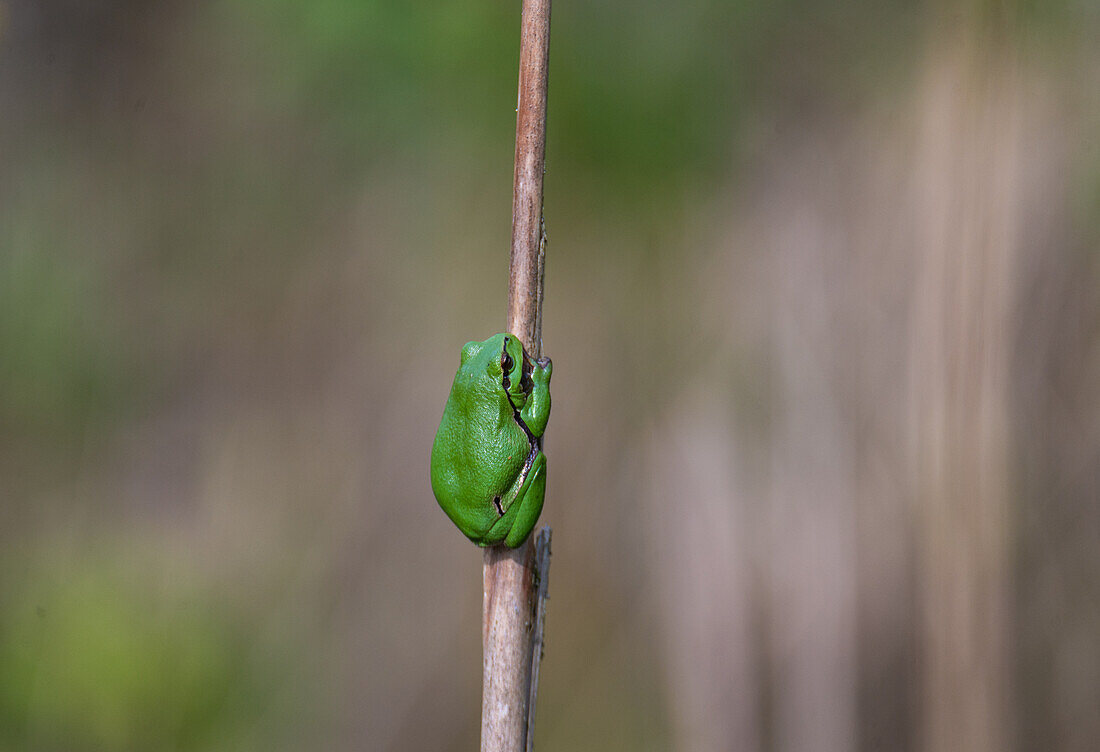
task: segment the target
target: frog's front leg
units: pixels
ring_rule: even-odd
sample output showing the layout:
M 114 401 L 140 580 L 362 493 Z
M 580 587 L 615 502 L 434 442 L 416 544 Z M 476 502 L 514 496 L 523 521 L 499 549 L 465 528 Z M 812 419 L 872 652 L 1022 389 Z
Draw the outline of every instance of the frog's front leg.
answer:
M 494 545 L 503 541 L 508 547 L 515 548 L 524 542 L 537 522 L 544 502 L 546 474 L 546 456 L 538 450 L 528 471 L 517 479 L 517 486 L 509 492 L 501 502 L 501 507 L 506 511 L 478 544 L 483 546 Z
M 521 411 L 521 417 L 531 434 L 537 438 L 542 436 L 548 421 L 551 404 L 549 387 L 552 371 L 552 363 L 549 358 L 544 357 L 535 363 L 531 375 L 533 386 L 531 393 Z

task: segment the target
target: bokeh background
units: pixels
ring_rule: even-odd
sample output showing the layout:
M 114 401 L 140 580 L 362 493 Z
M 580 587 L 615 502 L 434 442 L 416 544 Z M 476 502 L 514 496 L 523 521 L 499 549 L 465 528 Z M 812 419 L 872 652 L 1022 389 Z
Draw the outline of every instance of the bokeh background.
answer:
M 543 349 L 556 360 L 545 521 L 554 527 L 554 561 L 535 743 L 542 750 L 917 751 L 1096 750 L 1100 727 L 1100 7 L 1093 1 L 558 0 L 553 19 L 546 214 L 549 235 Z M 0 750 L 462 750 L 476 748 L 480 713 L 481 556 L 437 509 L 428 484 L 428 452 L 463 342 L 499 331 L 505 314 L 520 3 L 497 0 L 3 0 L 0 20 Z

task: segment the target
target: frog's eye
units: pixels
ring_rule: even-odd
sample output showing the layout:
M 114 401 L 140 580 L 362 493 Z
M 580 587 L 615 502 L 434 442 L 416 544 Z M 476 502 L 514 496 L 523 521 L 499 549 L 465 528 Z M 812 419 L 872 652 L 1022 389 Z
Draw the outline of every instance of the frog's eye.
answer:
M 508 374 L 512 369 L 514 363 L 507 351 L 503 351 L 501 359 L 501 364 L 502 370 L 504 374 Z

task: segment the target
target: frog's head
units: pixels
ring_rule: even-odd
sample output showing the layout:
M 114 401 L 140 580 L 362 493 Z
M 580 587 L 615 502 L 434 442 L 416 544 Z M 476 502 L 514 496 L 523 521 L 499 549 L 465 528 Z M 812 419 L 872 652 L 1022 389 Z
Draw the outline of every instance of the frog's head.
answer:
M 513 335 L 505 334 L 502 339 L 499 351 L 499 357 L 494 360 L 494 373 L 500 373 L 500 382 L 508 395 L 513 406 L 517 410 L 523 407 L 532 388 L 531 373 L 533 365 L 530 359 L 525 352 L 521 341 Z

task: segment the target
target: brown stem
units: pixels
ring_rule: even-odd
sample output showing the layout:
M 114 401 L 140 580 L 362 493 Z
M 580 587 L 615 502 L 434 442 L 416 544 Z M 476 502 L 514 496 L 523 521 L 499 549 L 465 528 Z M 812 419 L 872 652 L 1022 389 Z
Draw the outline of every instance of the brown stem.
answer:
M 499 545 L 484 550 L 482 752 L 524 752 L 529 749 L 542 644 L 542 615 L 549 564 L 550 530 L 544 527 L 536 537 L 514 550 Z M 524 0 L 522 9 L 519 83 L 514 178 L 513 216 L 507 325 L 505 330 L 520 337 L 527 352 L 537 359 L 541 352 L 541 311 L 546 240 L 542 217 L 549 36 L 551 0 Z
M 538 358 L 541 347 L 542 259 L 545 246 L 542 218 L 543 182 L 545 159 L 548 57 L 551 0 L 524 0 L 522 12 L 520 67 L 514 169 L 514 186 L 507 330 L 521 338 L 528 352 Z

